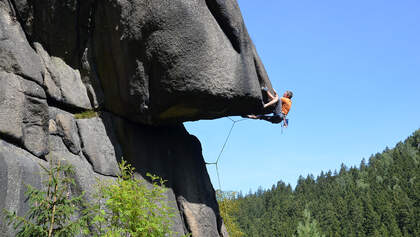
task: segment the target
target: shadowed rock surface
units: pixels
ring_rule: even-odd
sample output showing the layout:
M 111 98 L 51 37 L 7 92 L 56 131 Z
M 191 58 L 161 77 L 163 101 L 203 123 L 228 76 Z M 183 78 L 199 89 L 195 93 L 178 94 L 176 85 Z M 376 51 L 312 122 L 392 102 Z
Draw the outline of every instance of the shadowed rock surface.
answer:
M 181 235 L 190 233 L 194 236 L 228 236 L 220 215 L 214 189 L 211 184 L 202 155 L 200 141 L 186 131 L 181 122 L 262 112 L 261 86 L 266 86 L 272 90 L 266 71 L 247 32 L 236 0 L 57 0 L 0 0 L 0 207 L 23 215 L 28 208 L 24 195 L 25 184 L 41 187 L 39 163 L 46 165 L 48 160 L 57 159 L 75 166 L 76 193 L 86 192 L 86 200 L 93 202 L 96 180 L 112 179 L 119 174 L 118 163 L 122 157 L 135 166 L 138 177 L 145 178 L 147 172 L 157 175 L 168 181 L 167 201 L 178 211 L 174 217 L 172 229 Z M 6 225 L 1 212 L 0 217 L 0 236 L 14 236 L 14 231 Z M 84 119 L 76 119 L 75 114 L 94 109 L 98 112 L 96 116 Z

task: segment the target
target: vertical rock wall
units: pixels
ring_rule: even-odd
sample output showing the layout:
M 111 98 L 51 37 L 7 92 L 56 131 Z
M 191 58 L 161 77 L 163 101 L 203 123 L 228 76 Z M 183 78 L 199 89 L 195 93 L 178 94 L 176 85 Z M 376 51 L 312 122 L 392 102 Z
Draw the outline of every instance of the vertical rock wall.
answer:
M 119 174 L 118 163 L 123 157 L 136 167 L 138 177 L 145 178 L 147 172 L 157 175 L 168 181 L 167 202 L 179 211 L 173 219 L 173 230 L 181 235 L 190 233 L 194 236 L 227 236 L 219 212 L 214 190 L 211 184 L 202 155 L 200 142 L 185 130 L 182 121 L 213 118 L 259 112 L 262 108 L 260 86 L 271 86 L 264 68 L 248 35 L 236 0 L 64 0 L 0 0 L 0 208 L 24 214 L 28 209 L 24 194 L 26 183 L 40 188 L 43 178 L 38 164 L 47 165 L 49 160 L 58 159 L 75 167 L 76 193 L 86 192 L 86 199 L 93 202 L 96 180 L 113 179 Z M 0 236 L 14 236 L 14 231 L 4 222 L 4 213 L 0 211 Z M 94 116 L 78 120 L 75 115 L 88 111 Z

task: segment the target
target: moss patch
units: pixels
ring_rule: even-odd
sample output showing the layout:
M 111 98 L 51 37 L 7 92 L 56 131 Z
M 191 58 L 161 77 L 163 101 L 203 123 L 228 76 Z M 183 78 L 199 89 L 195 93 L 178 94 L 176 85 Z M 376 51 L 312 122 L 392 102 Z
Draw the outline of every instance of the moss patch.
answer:
M 75 119 L 87 119 L 95 117 L 98 117 L 98 113 L 96 111 L 92 110 L 86 110 L 88 111 L 84 111 L 80 113 L 74 114 Z

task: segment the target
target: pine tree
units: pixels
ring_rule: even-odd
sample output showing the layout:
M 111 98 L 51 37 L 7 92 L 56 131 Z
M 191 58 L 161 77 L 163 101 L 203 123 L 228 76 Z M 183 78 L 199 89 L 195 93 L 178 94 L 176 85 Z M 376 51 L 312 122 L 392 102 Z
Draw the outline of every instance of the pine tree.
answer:
M 322 172 L 315 180 L 311 174 L 305 178 L 300 176 L 294 191 L 280 181 L 269 190 L 264 191 L 260 189 L 257 193 L 250 193 L 235 200 L 239 203 L 238 222 L 246 236 L 292 236 L 297 233 L 298 224 L 305 207 L 314 213 L 313 218 L 319 221 L 319 227 L 326 236 L 348 236 L 352 237 L 377 236 L 420 236 L 420 170 L 420 129 L 411 136 L 391 149 L 387 148 L 382 152 L 371 156 L 367 162 L 363 159 L 358 167 L 349 167 L 341 166 L 339 172 L 335 171 Z M 299 227 L 300 231 L 305 230 L 305 226 L 302 222 Z
M 304 217 L 304 222 L 299 222 L 297 229 L 297 237 L 323 237 L 326 236 L 320 233 L 317 221 L 312 219 L 311 216 L 310 211 L 307 209 L 305 209 L 303 213 Z
M 48 168 L 40 165 L 49 178 L 44 183 L 48 190 L 40 190 L 28 185 L 25 194 L 28 198 L 29 204 L 29 210 L 25 216 L 19 216 L 14 212 L 5 211 L 9 225 L 12 225 L 17 230 L 16 237 L 49 237 L 53 236 L 58 237 L 66 237 L 75 236 L 87 231 L 87 219 L 88 215 L 78 208 L 85 205 L 82 200 L 83 194 L 79 196 L 70 197 L 70 187 L 75 184 L 73 179 L 69 177 L 75 173 L 71 165 L 61 165 L 59 160 L 55 165 L 51 160 Z

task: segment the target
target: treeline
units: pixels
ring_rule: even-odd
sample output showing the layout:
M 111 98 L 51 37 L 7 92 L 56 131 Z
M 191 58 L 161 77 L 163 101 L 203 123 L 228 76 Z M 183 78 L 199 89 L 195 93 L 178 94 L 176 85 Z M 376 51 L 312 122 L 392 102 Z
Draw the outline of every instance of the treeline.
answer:
M 318 224 L 313 228 L 318 228 L 320 233 L 326 236 L 347 236 L 351 237 L 376 236 L 381 237 L 420 236 L 420 130 L 417 130 L 413 135 L 392 149 L 385 149 L 382 153 L 371 156 L 368 162 L 362 160 L 360 166 L 348 168 L 342 165 L 340 171 L 321 173 L 316 179 L 311 175 L 305 178 L 300 177 L 294 191 L 290 185 L 280 182 L 269 190 L 261 190 L 245 195 L 240 194 L 233 198 L 236 206 L 235 215 L 237 224 L 245 236 L 271 237 L 276 236 L 299 236 L 298 229 L 303 228 L 304 216 L 309 211 L 312 219 Z

